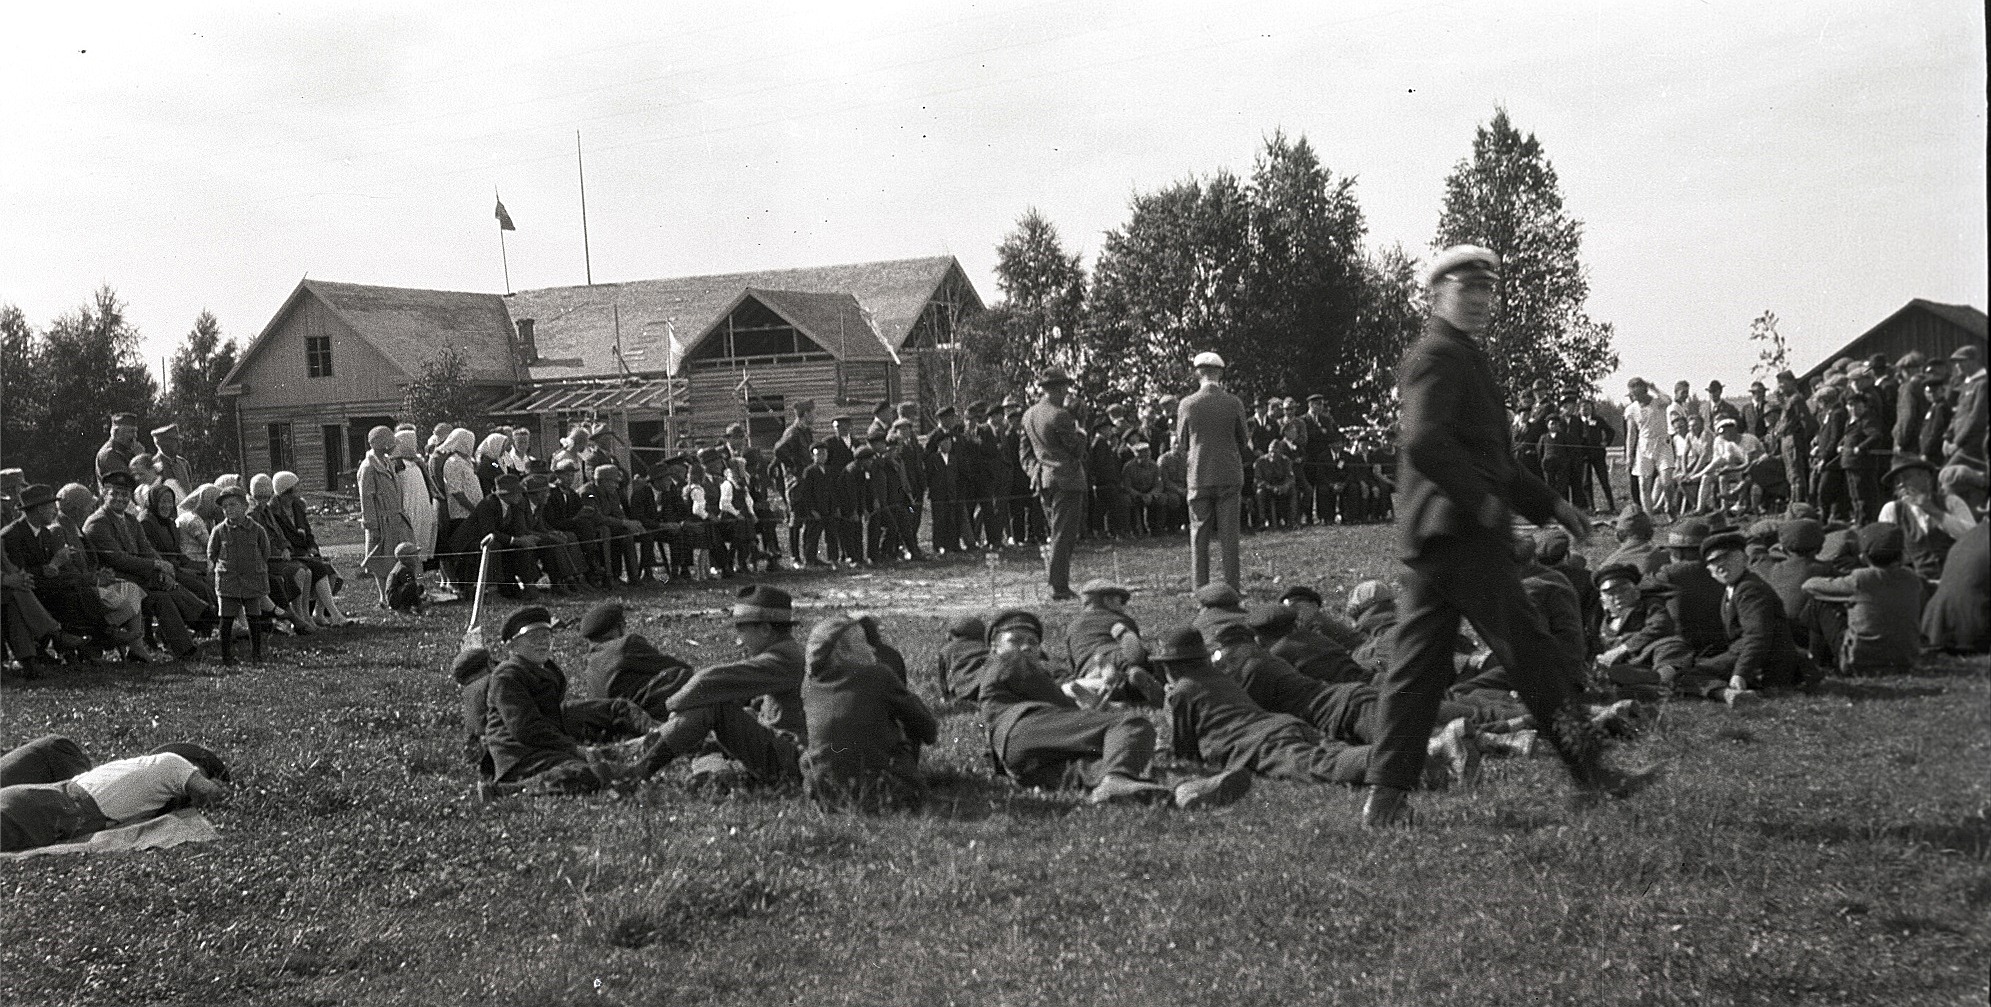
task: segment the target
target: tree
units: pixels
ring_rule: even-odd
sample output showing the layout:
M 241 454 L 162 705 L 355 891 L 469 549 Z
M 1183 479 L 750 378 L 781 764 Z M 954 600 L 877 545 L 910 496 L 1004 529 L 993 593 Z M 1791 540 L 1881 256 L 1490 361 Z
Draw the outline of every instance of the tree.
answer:
M 977 367 L 965 385 L 972 386 L 968 393 L 986 397 L 1008 388 L 1021 388 L 1040 367 L 1056 364 L 1078 374 L 1090 369 L 1089 345 L 1080 337 L 1086 297 L 1086 275 L 1077 253 L 1067 253 L 1054 226 L 1032 207 L 1020 218 L 1015 229 L 998 245 L 997 281 L 1005 300 L 970 320 L 963 328 L 963 339 Z
M 470 382 L 467 358 L 458 347 L 445 346 L 423 361 L 419 374 L 404 389 L 402 416 L 424 431 L 439 422 L 476 429 L 482 426 L 484 408 L 489 402 Z
M 1363 300 L 1365 275 L 1361 244 L 1367 227 L 1354 195 L 1354 179 L 1334 176 L 1322 164 L 1304 136 L 1291 140 L 1276 130 L 1258 155 L 1247 191 L 1249 214 L 1249 262 L 1243 290 L 1243 322 L 1230 344 L 1216 347 L 1230 365 L 1227 383 L 1249 394 L 1304 395 L 1317 390 L 1338 401 L 1367 373 L 1344 371 L 1342 345 L 1352 337 Z
M 1511 389 L 1544 378 L 1559 389 L 1594 391 L 1596 381 L 1618 365 L 1611 324 L 1594 322 L 1583 312 L 1588 290 L 1586 272 L 1579 261 L 1582 223 L 1565 212 L 1556 173 L 1534 134 L 1522 135 L 1510 121 L 1504 108 L 1497 108 L 1491 122 L 1477 130 L 1470 159 L 1459 161 L 1446 183 L 1445 201 L 1435 240 L 1436 248 L 1469 242 L 1489 248 L 1503 256 L 1502 283 L 1492 323 L 1482 338 L 1498 380 Z
M 1751 368 L 1752 377 L 1766 381 L 1788 368 L 1789 351 L 1785 339 L 1778 330 L 1779 317 L 1767 309 L 1751 323 L 1748 337 L 1751 341 L 1759 343 L 1758 360 Z
M 1392 246 L 1364 260 L 1361 297 L 1351 333 L 1340 345 L 1334 372 L 1342 376 L 1341 393 L 1333 408 L 1338 420 L 1345 423 L 1360 423 L 1379 427 L 1393 424 L 1396 417 L 1396 366 L 1403 353 L 1419 333 L 1423 316 L 1420 287 L 1415 263 L 1400 246 Z
M 4 330 L 6 439 L 7 463 L 23 468 L 31 480 L 56 485 L 70 481 L 94 483 L 94 454 L 106 437 L 110 414 L 130 411 L 143 419 L 153 411 L 158 391 L 156 381 L 139 356 L 139 332 L 123 317 L 124 306 L 109 285 L 98 288 L 90 303 L 60 317 L 37 336 L 16 308 L 0 312 L 0 330 Z
M 1243 346 L 1245 288 L 1250 259 L 1250 210 L 1245 190 L 1234 175 L 1221 171 L 1206 182 L 1190 179 L 1153 193 L 1135 195 L 1125 228 L 1108 232 L 1096 268 L 1086 328 L 1095 362 L 1080 382 L 1094 395 L 1105 385 L 1142 395 L 1183 390 L 1190 380 L 1190 356 L 1203 349 L 1233 350 Z
M 203 310 L 169 363 L 169 388 L 163 404 L 166 415 L 180 428 L 185 453 L 195 473 L 214 473 L 236 469 L 240 457 L 233 403 L 219 395 L 222 382 L 238 361 L 238 349 L 234 339 L 222 340 L 218 319 L 209 311 Z

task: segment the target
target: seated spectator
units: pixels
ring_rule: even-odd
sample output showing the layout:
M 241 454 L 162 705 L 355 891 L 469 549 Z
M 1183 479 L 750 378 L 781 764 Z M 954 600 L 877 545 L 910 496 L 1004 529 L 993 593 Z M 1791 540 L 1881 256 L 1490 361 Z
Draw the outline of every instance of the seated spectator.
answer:
M 919 768 L 919 746 L 938 742 L 938 723 L 931 712 L 892 671 L 879 662 L 859 622 L 843 615 L 819 621 L 810 636 L 802 699 L 808 725 L 809 745 L 799 760 L 806 794 L 822 809 L 874 812 L 895 809 L 917 810 L 923 803 L 928 789 Z
M 33 580 L 29 586 L 35 598 L 71 635 L 94 639 L 91 645 L 124 646 L 138 659 L 149 661 L 157 658 L 144 643 L 140 604 L 135 586 L 124 584 L 132 596 L 109 597 L 115 578 L 93 565 L 79 540 L 72 540 L 58 518 L 58 494 L 45 484 L 32 484 L 21 489 L 19 500 L 20 513 L 0 534 L 9 564 Z
M 390 572 L 387 583 L 387 601 L 390 610 L 404 614 L 422 615 L 428 601 L 426 588 L 421 579 L 421 549 L 415 542 L 402 541 L 395 547 L 395 565 Z
M 653 728 L 656 722 L 627 700 L 567 700 L 567 676 L 552 659 L 553 620 L 546 608 L 530 604 L 517 610 L 503 622 L 501 637 L 511 654 L 490 673 L 483 741 L 492 762 L 493 782 L 479 786 L 481 797 L 512 793 L 589 793 L 623 777 L 618 770 L 583 751 L 584 744 L 634 738 Z
M 180 586 L 176 565 L 157 555 L 131 515 L 135 480 L 126 472 L 111 472 L 102 477 L 103 496 L 99 507 L 82 523 L 81 530 L 94 563 L 136 586 L 144 593 L 143 614 L 155 624 L 157 637 L 170 653 L 183 661 L 197 657 L 199 648 L 188 626 L 205 624 L 211 612 L 201 596 Z
M 1953 547 L 1934 595 L 1924 608 L 1921 625 L 1922 637 L 1931 649 L 1948 652 L 1979 654 L 1991 651 L 1991 523 L 1979 522 L 1961 536 Z
M 585 696 L 600 700 L 627 699 L 662 724 L 671 716 L 667 701 L 692 678 L 693 667 L 678 658 L 662 653 L 644 635 L 628 632 L 624 606 L 618 600 L 597 604 L 584 615 L 577 629 L 590 645 L 582 680 Z
M 1811 622 L 1811 600 L 1802 585 L 1810 579 L 1832 575 L 1833 568 L 1817 558 L 1826 538 L 1823 526 L 1815 519 L 1799 518 L 1782 522 L 1778 529 L 1778 541 L 1782 555 L 1767 572 L 1759 575 L 1773 587 L 1783 605 L 1786 617 L 1793 629 L 1794 641 L 1801 647 L 1810 646 L 1808 627 Z M 1831 653 L 1814 648 L 1810 651 L 1815 660 L 1827 657 Z
M 1697 658 L 1692 669 L 1679 672 L 1674 684 L 1676 689 L 1724 701 L 1732 706 L 1758 702 L 1761 688 L 1811 686 L 1815 673 L 1810 663 L 1795 646 L 1781 601 L 1767 583 L 1747 570 L 1744 536 L 1731 532 L 1709 536 L 1701 546 L 1708 573 L 1728 590 L 1721 614 L 1728 642 L 1724 651 Z
M 1957 496 L 1944 492 L 1937 487 L 1937 469 L 1931 464 L 1916 455 L 1897 456 L 1881 483 L 1894 497 L 1879 509 L 1878 520 L 1898 526 L 1904 536 L 1906 564 L 1917 575 L 1931 582 L 1941 579 L 1945 561 L 1954 543 L 1977 522 L 1968 504 Z
M 1646 573 L 1655 572 L 1663 558 L 1655 559 L 1657 548 L 1653 541 L 1655 529 L 1651 516 L 1635 503 L 1627 505 L 1614 524 L 1614 537 L 1620 546 L 1604 560 L 1600 567 L 1623 564 L 1632 566 Z
M 1920 577 L 1902 565 L 1904 542 L 1901 526 L 1877 522 L 1860 530 L 1860 542 L 1867 565 L 1843 577 L 1814 577 L 1804 582 L 1803 589 L 1826 614 L 1814 622 L 1826 632 L 1826 647 L 1837 656 L 1837 666 L 1842 673 L 1866 675 L 1901 674 L 1911 670 L 1919 656 L 1921 611 L 1924 586 Z
M 333 565 L 322 558 L 304 501 L 298 491 L 299 479 L 295 473 L 283 471 L 272 476 L 271 481 L 275 494 L 268 507 L 277 533 L 281 534 L 293 560 L 306 568 L 310 574 L 310 598 L 301 602 L 316 626 L 334 628 L 346 625 L 350 621 L 335 600 L 343 582 Z
M 800 778 L 799 755 L 808 735 L 801 694 L 806 662 L 800 645 L 793 637 L 793 600 L 786 591 L 758 584 L 741 588 L 730 616 L 743 659 L 701 667 L 665 703 L 670 716 L 647 740 L 641 775 L 653 775 L 678 758 L 696 756 L 712 741 L 731 764 L 764 785 L 793 781 Z M 745 707 L 749 702 L 758 703 L 758 718 Z

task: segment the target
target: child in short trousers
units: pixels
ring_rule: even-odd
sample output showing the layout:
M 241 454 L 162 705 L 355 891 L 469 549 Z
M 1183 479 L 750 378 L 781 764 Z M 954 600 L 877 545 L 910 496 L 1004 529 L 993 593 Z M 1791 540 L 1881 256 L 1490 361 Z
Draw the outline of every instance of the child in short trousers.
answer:
M 270 627 L 274 605 L 268 595 L 271 542 L 261 524 L 248 518 L 248 494 L 237 486 L 224 490 L 218 499 L 225 518 L 211 532 L 207 553 L 214 575 L 222 625 L 219 635 L 222 665 L 236 664 L 232 648 L 234 619 L 239 613 L 247 616 L 251 646 L 251 661 L 260 662 L 263 657 L 263 640 Z
M 395 565 L 389 575 L 386 586 L 388 605 L 392 611 L 420 615 L 427 602 L 425 589 L 420 579 L 420 549 L 415 543 L 403 541 L 395 547 Z

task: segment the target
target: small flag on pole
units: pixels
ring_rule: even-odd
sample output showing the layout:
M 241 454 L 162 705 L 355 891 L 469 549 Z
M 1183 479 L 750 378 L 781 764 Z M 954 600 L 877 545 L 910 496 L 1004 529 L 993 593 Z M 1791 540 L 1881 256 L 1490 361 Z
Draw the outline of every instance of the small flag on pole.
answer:
M 515 226 L 500 198 L 496 203 L 495 216 L 502 231 L 516 231 Z

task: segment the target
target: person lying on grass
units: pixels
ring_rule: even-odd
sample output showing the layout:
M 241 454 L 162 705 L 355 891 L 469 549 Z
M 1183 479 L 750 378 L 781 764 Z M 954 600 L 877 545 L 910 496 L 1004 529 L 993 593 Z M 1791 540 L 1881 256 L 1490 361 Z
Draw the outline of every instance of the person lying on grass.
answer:
M 1298 629 L 1316 633 L 1338 644 L 1351 653 L 1366 641 L 1368 634 L 1357 626 L 1361 608 L 1352 592 L 1347 600 L 1343 615 L 1338 615 L 1325 609 L 1323 596 L 1313 587 L 1306 585 L 1293 585 L 1282 594 L 1280 604 L 1295 610 Z
M 1324 684 L 1367 682 L 1373 674 L 1356 662 L 1350 653 L 1333 640 L 1300 626 L 1297 612 L 1292 607 L 1283 605 L 1263 606 L 1252 610 L 1247 622 L 1258 646 L 1292 667 L 1295 673 Z
M 0 756 L 0 851 L 12 852 L 79 840 L 100 831 L 144 821 L 179 808 L 212 806 L 224 798 L 230 775 L 225 763 L 210 750 L 187 742 L 164 745 L 143 756 L 111 761 L 93 768 L 80 747 L 67 738 L 49 734 Z
M 1080 587 L 1081 609 L 1066 629 L 1067 647 L 1072 667 L 1081 671 L 1080 677 L 1063 684 L 1062 689 L 1083 707 L 1095 708 L 1114 701 L 1159 708 L 1162 698 L 1161 685 L 1147 669 L 1147 650 L 1136 621 L 1126 610 L 1132 591 L 1123 585 L 1102 579 L 1093 579 Z
M 958 699 L 973 703 L 979 699 L 979 678 L 989 655 L 986 626 L 981 619 L 971 616 L 961 616 L 949 623 L 945 630 L 946 638 L 937 652 L 935 671 L 939 694 L 945 701 Z
M 865 624 L 850 616 L 836 615 L 819 622 L 810 633 L 802 698 L 808 724 L 808 746 L 799 761 L 806 794 L 822 809 L 873 812 L 895 809 L 919 810 L 928 791 L 919 767 L 919 747 L 938 742 L 938 722 L 926 705 L 908 690 L 904 681 L 882 661 L 868 639 Z
M 989 624 L 991 651 L 979 688 L 990 753 L 1001 770 L 1022 785 L 1050 790 L 1081 786 L 1089 788 L 1087 800 L 1093 804 L 1140 804 L 1171 801 L 1180 808 L 1195 808 L 1228 803 L 1242 796 L 1249 787 L 1249 778 L 1231 774 L 1186 781 L 1173 789 L 1156 782 L 1151 771 L 1156 739 L 1153 724 L 1146 716 L 1129 710 L 1083 710 L 1058 687 L 1042 648 L 1043 624 L 1033 612 L 1009 609 L 996 615 Z
M 1212 665 L 1201 633 L 1189 626 L 1168 631 L 1150 655 L 1166 676 L 1174 755 L 1220 766 L 1226 774 L 1247 771 L 1275 779 L 1360 786 L 1365 782 L 1372 751 L 1368 740 L 1358 737 L 1355 723 L 1342 724 L 1345 740 L 1331 736 L 1291 713 L 1272 713 L 1259 706 L 1243 686 Z M 1435 789 L 1470 780 L 1480 761 L 1480 751 L 1464 717 L 1446 724 L 1431 738 L 1421 780 L 1426 788 Z

